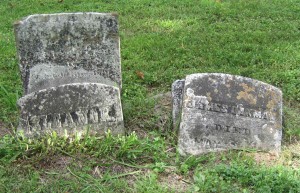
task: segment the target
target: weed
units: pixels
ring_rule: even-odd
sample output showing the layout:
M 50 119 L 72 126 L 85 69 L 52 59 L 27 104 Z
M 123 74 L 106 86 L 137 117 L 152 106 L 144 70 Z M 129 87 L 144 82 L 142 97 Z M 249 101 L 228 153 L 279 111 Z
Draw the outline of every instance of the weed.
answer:
M 175 190 L 171 190 L 166 187 L 159 185 L 158 181 L 157 176 L 155 173 L 151 173 L 144 177 L 143 177 L 136 182 L 135 188 L 137 192 L 141 192 L 154 193 L 159 192 L 164 193 L 175 192 Z

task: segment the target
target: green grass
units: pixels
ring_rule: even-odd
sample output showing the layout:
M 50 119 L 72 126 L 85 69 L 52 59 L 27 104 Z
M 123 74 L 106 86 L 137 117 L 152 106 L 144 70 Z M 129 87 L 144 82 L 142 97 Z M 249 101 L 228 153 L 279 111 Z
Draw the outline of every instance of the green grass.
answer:
M 147 137 L 139 139 L 135 133 L 120 137 L 113 137 L 109 133 L 105 136 L 84 136 L 80 138 L 76 136 L 67 138 L 57 136 L 53 133 L 37 140 L 32 140 L 18 136 L 5 136 L 0 141 L 0 192 L 120 192 L 193 192 L 197 191 L 204 192 L 300 192 L 300 171 L 286 165 L 279 165 L 269 166 L 257 164 L 247 151 L 232 151 L 206 154 L 198 157 L 192 156 L 184 158 L 179 156 L 175 150 L 172 137 L 165 138 L 155 132 L 150 132 Z M 188 184 L 180 189 L 171 186 L 184 183 Z M 288 160 L 300 163 L 299 156 L 297 159 L 289 158 Z M 174 176 L 181 177 L 174 180 Z
M 215 168 L 206 169 L 202 167 L 199 167 L 194 176 L 195 186 L 195 191 L 208 192 L 299 192 L 300 190 L 299 181 L 300 177 L 300 173 L 296 171 L 282 167 L 266 168 L 268 167 L 257 167 L 256 165 L 246 164 L 238 162 L 234 162 L 229 165 L 221 164 L 214 167 Z
M 197 157 L 181 158 L 176 151 L 176 134 L 170 132 L 171 124 L 167 121 L 166 125 L 158 124 L 159 117 L 154 109 L 156 101 L 150 98 L 159 93 L 170 91 L 170 86 L 174 80 L 184 78 L 187 74 L 206 72 L 219 72 L 246 76 L 266 82 L 282 89 L 284 98 L 284 144 L 298 143 L 300 135 L 300 38 L 300 0 L 225 0 L 221 1 L 209 0 L 177 0 L 171 1 L 161 0 L 157 1 L 143 0 L 120 1 L 94 0 L 0 0 L 0 122 L 13 131 L 17 124 L 18 113 L 16 102 L 22 94 L 22 89 L 14 39 L 13 22 L 31 14 L 69 12 L 118 12 L 121 41 L 121 54 L 123 83 L 122 100 L 126 129 L 148 137 L 138 137 L 134 135 L 118 138 L 112 137 L 60 138 L 53 134 L 35 141 L 14 136 L 0 137 L 0 192 L 154 192 L 195 192 L 299 192 L 299 155 L 290 152 L 283 166 L 259 166 L 244 152 L 213 153 Z M 184 179 L 162 184 L 165 179 L 172 179 L 176 177 Z M 136 71 L 144 73 L 144 80 L 137 75 Z

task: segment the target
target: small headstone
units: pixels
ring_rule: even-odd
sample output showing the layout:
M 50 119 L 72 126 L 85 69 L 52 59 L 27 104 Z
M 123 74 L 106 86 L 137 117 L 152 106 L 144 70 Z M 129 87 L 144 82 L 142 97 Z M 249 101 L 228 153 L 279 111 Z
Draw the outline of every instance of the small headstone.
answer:
M 123 119 L 120 97 L 119 88 L 107 85 L 96 83 L 79 83 L 75 84 L 69 84 L 42 90 L 31 93 L 21 98 L 18 102 L 21 112 L 19 128 L 25 131 L 26 135 L 36 135 L 51 130 L 56 130 L 58 134 L 63 134 L 65 129 L 70 131 L 70 133 L 79 132 L 83 131 L 89 127 L 92 128 L 89 132 L 101 134 L 110 129 L 113 134 L 124 134 Z
M 203 74 L 194 74 L 186 76 L 183 94 L 182 107 L 179 135 L 179 152 L 183 155 L 191 154 L 195 155 L 208 152 L 235 149 L 253 148 L 268 151 L 279 152 L 281 147 L 282 127 L 282 93 L 279 89 L 275 87 L 257 80 L 233 75 L 213 73 L 205 73 Z
M 25 18 L 15 24 L 15 31 L 17 47 L 20 64 L 21 75 L 25 94 L 40 90 L 65 84 L 89 82 L 94 83 L 102 83 L 121 87 L 120 45 L 119 40 L 117 15 L 109 13 L 61 13 L 57 14 L 50 14 L 32 15 Z
M 172 87 L 172 111 L 173 127 L 176 131 L 179 126 L 180 120 L 180 115 L 182 103 L 182 97 L 184 86 L 184 80 L 177 80 L 173 82 Z

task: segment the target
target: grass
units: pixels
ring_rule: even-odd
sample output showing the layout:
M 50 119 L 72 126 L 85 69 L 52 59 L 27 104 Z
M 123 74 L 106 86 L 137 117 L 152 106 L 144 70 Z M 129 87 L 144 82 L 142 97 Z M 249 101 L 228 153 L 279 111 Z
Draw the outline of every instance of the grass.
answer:
M 300 14 L 300 2 L 296 0 L 255 0 L 251 1 L 241 0 L 197 0 L 166 1 L 134 0 L 128 1 L 62 0 L 1 0 L 0 5 L 0 98 L 0 128 L 3 124 L 13 132 L 17 124 L 18 112 L 16 102 L 22 93 L 13 29 L 13 22 L 31 14 L 46 13 L 95 11 L 96 12 L 118 12 L 120 26 L 123 86 L 122 99 L 126 130 L 138 133 L 122 137 L 113 137 L 108 134 L 106 137 L 87 136 L 83 139 L 58 137 L 52 133 L 39 140 L 31 141 L 20 136 L 8 135 L 0 138 L 0 192 L 181 192 L 286 192 L 299 192 L 299 169 L 300 155 L 294 150 L 299 150 L 300 124 L 299 110 L 300 106 Z M 256 152 L 234 151 L 207 154 L 199 157 L 181 158 L 176 151 L 176 135 L 171 130 L 168 108 L 163 111 L 167 118 L 162 119 L 161 114 L 157 114 L 157 101 L 151 96 L 169 91 L 171 83 L 175 80 L 197 72 L 219 72 L 240 75 L 264 81 L 282 89 L 284 96 L 284 150 L 280 157 L 273 160 L 272 155 Z M 263 161 L 256 159 L 258 155 L 264 157 Z M 144 74 L 144 79 L 138 74 Z
M 257 152 L 250 154 L 246 151 L 233 151 L 206 154 L 198 157 L 192 156 L 186 158 L 178 156 L 174 146 L 172 137 L 165 138 L 156 132 L 150 132 L 147 137 L 141 139 L 134 133 L 127 136 L 117 137 L 112 136 L 108 133 L 104 136 L 85 136 L 81 139 L 77 136 L 65 138 L 56 136 L 55 132 L 37 140 L 32 140 L 18 136 L 4 136 L 0 142 L 0 177 L 0 192 L 7 192 L 137 192 L 218 192 L 300 192 L 300 173 L 299 168 L 300 162 L 298 150 L 300 146 L 296 145 L 290 150 L 284 150 L 280 159 L 276 159 L 276 162 L 266 166 L 265 162 L 257 162 L 253 157 Z M 268 154 L 261 154 L 268 158 Z

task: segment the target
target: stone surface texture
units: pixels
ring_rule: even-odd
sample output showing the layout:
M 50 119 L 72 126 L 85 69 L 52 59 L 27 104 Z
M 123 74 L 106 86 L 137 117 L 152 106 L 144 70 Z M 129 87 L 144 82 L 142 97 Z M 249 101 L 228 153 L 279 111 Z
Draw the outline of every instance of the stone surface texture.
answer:
M 185 80 L 177 80 L 173 82 L 172 87 L 172 115 L 173 125 L 173 129 L 176 130 L 179 128 L 180 120 L 181 110 L 182 102 L 182 98 L 184 86 Z
M 185 80 L 180 128 L 179 135 L 179 151 L 182 155 L 186 155 L 190 154 L 195 155 L 208 152 L 225 150 L 230 149 L 256 148 L 257 149 L 275 152 L 279 152 L 281 147 L 282 129 L 282 93 L 279 89 L 275 87 L 257 80 L 233 75 L 213 73 L 205 73 L 201 74 L 196 74 L 188 75 Z
M 121 84 L 120 41 L 118 31 L 118 18 L 117 14 L 109 13 L 91 13 L 67 13 L 32 15 L 27 17 L 22 20 L 15 23 L 15 32 L 21 77 L 23 82 L 24 92 L 24 96 L 18 100 L 18 104 L 21 112 L 18 130 L 25 130 L 25 134 L 30 135 L 37 135 L 49 130 L 55 130 L 60 133 L 68 130 L 72 133 L 77 132 L 81 132 L 90 127 L 90 132 L 100 134 L 110 129 L 113 134 L 124 134 L 123 117 L 120 96 Z
M 118 25 L 117 14 L 105 13 L 60 13 L 58 14 L 51 14 L 31 15 L 15 23 L 15 31 L 19 63 L 24 90 L 24 94 L 28 94 L 39 90 L 71 83 L 82 83 L 86 82 L 95 83 L 103 83 L 121 88 L 120 42 L 118 32 Z
M 109 128 L 113 134 L 124 134 L 123 118 L 121 105 L 119 88 L 107 85 L 96 83 L 74 83 L 46 89 L 31 93 L 19 99 L 18 103 L 21 113 L 19 125 L 19 129 L 25 130 L 25 133 L 29 135 L 35 135 L 50 130 L 55 130 L 59 133 L 63 133 L 65 128 L 71 132 L 69 133 L 80 132 L 89 126 L 93 129 L 90 130 L 91 133 L 104 133 Z

